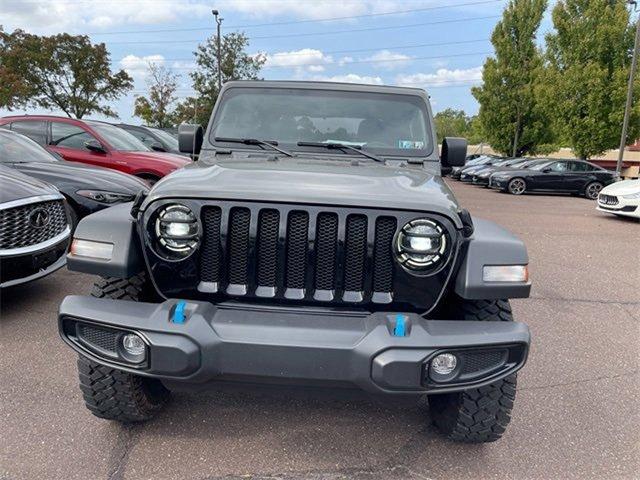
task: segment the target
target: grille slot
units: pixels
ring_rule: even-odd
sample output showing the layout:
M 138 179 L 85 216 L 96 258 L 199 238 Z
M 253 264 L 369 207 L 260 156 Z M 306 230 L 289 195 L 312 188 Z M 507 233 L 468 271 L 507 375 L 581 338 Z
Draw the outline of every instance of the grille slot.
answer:
M 65 207 L 63 200 L 55 200 L 24 205 L 0 210 L 0 249 L 12 249 L 37 245 L 50 239 L 62 233 L 68 225 Z M 39 213 L 43 215 L 46 223 L 40 227 L 35 226 L 33 219 Z
M 367 218 L 363 215 L 350 215 L 347 219 L 345 246 L 344 290 L 352 292 L 362 292 L 364 285 L 364 273 L 367 248 Z
M 277 276 L 277 259 L 278 239 L 280 215 L 277 210 L 269 209 L 260 211 L 258 228 L 257 283 L 260 286 L 264 286 L 275 287 Z
M 316 257 L 315 288 L 321 290 L 335 290 L 336 257 L 336 253 L 338 228 L 338 218 L 336 214 L 328 213 L 322 213 L 318 215 L 316 229 Z
M 373 290 L 376 292 L 392 293 L 393 281 L 393 261 L 392 244 L 396 229 L 397 223 L 395 218 L 391 217 L 379 217 L 376 221 L 376 225 L 375 236 L 376 240 L 374 248 L 374 261 Z
M 305 285 L 305 276 L 307 263 L 306 258 L 308 242 L 308 231 L 309 217 L 307 212 L 295 211 L 290 213 L 288 221 L 287 232 L 287 247 L 286 270 L 286 287 L 294 289 L 304 289 Z
M 115 354 L 117 351 L 117 344 L 118 332 L 97 327 L 85 324 L 80 324 L 78 327 L 79 333 L 79 337 L 85 342 L 94 348 Z
M 248 281 L 249 249 L 249 243 L 250 211 L 246 208 L 232 208 L 230 214 L 228 247 L 229 257 L 229 275 L 228 280 L 230 284 L 237 285 L 246 285 Z
M 202 281 L 219 283 L 220 279 L 222 255 L 221 250 L 221 212 L 220 208 L 214 207 L 207 207 L 203 209 L 202 218 L 204 229 L 202 252 L 200 264 L 200 273 Z
M 474 373 L 498 367 L 502 364 L 507 352 L 506 350 L 487 350 L 489 351 L 467 352 L 463 354 L 463 359 L 464 363 L 460 374 L 467 374 Z

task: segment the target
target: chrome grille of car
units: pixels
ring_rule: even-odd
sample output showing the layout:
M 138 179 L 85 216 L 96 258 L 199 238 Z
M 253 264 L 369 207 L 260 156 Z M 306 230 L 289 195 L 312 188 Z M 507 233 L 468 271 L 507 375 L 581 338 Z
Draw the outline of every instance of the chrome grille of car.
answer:
M 37 245 L 61 234 L 67 227 L 67 216 L 63 200 L 49 201 L 27 204 L 0 210 L 0 249 L 5 250 L 32 246 Z
M 604 194 L 600 194 L 598 199 L 601 204 L 608 205 L 617 205 L 619 202 L 618 198 L 615 196 L 608 195 Z
M 243 295 L 267 298 L 280 297 L 291 300 L 340 301 L 355 303 L 366 301 L 381 303 L 391 303 L 394 284 L 394 264 L 392 245 L 398 222 L 394 216 L 371 212 L 345 211 L 330 211 L 278 205 L 257 208 L 206 206 L 202 207 L 203 239 L 199 265 L 201 283 L 198 288 L 201 292 L 224 294 L 232 296 Z

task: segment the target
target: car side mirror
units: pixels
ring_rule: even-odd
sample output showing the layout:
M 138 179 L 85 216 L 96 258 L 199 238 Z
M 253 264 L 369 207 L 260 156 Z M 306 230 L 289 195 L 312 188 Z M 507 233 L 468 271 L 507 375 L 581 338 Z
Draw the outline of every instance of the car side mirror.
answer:
M 181 124 L 178 129 L 179 150 L 183 153 L 194 154 L 199 154 L 203 141 L 203 129 L 201 125 L 197 124 Z
M 442 143 L 441 154 L 441 164 L 443 168 L 449 168 L 457 166 L 464 166 L 465 164 L 467 148 L 467 139 L 456 137 L 445 137 Z
M 166 150 L 159 142 L 155 142 L 151 144 L 150 147 L 153 151 L 162 152 L 166 152 Z
M 548 173 L 552 171 L 552 169 L 548 167 L 546 168 L 545 168 L 541 171 L 544 173 Z
M 106 153 L 106 149 L 96 140 L 92 139 L 87 141 L 84 144 L 87 149 L 93 152 L 100 153 Z

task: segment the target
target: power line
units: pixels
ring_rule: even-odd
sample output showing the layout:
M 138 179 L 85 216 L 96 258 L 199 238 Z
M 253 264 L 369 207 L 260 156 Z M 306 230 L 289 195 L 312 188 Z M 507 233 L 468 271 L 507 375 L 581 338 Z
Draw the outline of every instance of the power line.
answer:
M 357 29 L 339 30 L 320 32 L 311 32 L 288 34 L 283 34 L 259 36 L 250 36 L 251 40 L 282 38 L 304 37 L 315 36 L 323 36 L 348 33 L 354 33 L 372 31 L 389 30 L 411 28 L 434 25 L 457 23 L 500 18 L 502 15 L 490 15 L 492 16 L 475 17 L 460 19 L 454 19 L 431 22 L 425 22 L 393 26 L 372 27 Z M 203 39 L 195 39 L 193 40 L 162 40 L 109 42 L 110 45 L 147 44 L 166 44 L 189 43 L 201 42 Z
M 242 29 L 263 27 L 315 23 L 321 23 L 346 20 L 368 18 L 414 13 L 437 10 L 456 8 L 468 6 L 484 5 L 494 3 L 501 3 L 506 0 L 482 0 L 484 1 L 463 3 L 454 5 L 444 5 L 420 8 L 377 13 L 364 14 L 351 16 L 333 17 L 318 19 L 296 20 L 254 24 L 234 25 L 226 26 L 225 29 Z M 203 31 L 213 30 L 210 27 L 194 27 L 192 28 L 168 29 L 144 30 L 138 30 L 107 32 L 94 32 L 86 33 L 86 35 L 93 35 L 97 36 L 108 35 L 142 34 L 180 32 Z

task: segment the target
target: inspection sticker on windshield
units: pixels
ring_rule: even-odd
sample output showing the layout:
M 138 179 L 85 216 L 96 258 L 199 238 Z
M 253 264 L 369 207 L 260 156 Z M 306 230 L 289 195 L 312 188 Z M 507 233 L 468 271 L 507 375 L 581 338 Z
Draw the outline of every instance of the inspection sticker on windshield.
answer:
M 399 145 L 398 145 L 400 149 L 424 149 L 424 142 L 422 141 L 400 140 L 399 141 Z

